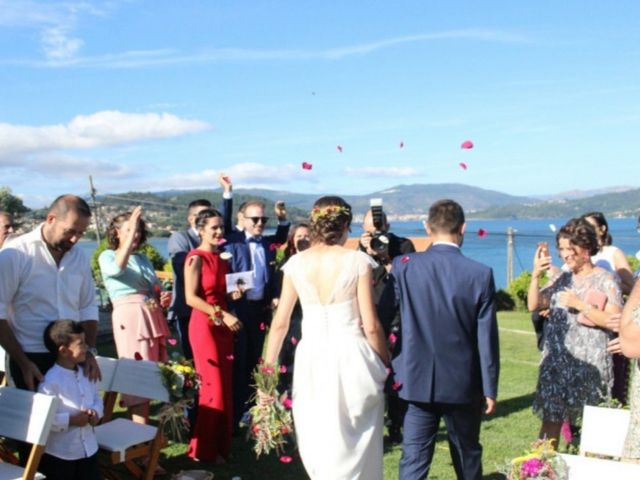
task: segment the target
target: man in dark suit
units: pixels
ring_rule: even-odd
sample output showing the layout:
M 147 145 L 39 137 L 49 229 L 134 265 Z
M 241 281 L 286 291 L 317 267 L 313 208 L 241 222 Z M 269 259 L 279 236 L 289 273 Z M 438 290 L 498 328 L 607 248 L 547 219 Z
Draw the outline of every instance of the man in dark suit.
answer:
M 439 422 L 444 418 L 448 434 L 451 456 L 458 479 L 477 480 L 482 479 L 481 448 L 479 441 L 482 412 L 490 415 L 495 411 L 499 368 L 498 332 L 495 309 L 495 288 L 491 269 L 464 256 L 460 251 L 465 229 L 464 211 L 454 200 L 440 200 L 430 207 L 427 232 L 434 240 L 427 252 L 410 254 L 394 259 L 392 266 L 392 278 L 384 300 L 386 307 L 379 311 L 382 317 L 394 314 L 394 305 L 399 304 L 401 319 L 400 343 L 393 361 L 395 384 L 401 397 L 409 403 L 404 423 L 403 453 L 400 462 L 400 480 L 426 479 L 431 464 Z
M 234 413 L 238 420 L 246 408 L 246 403 L 249 397 L 249 386 L 253 383 L 252 374 L 262 353 L 266 329 L 271 323 L 272 309 L 276 306 L 280 288 L 275 273 L 276 239 L 282 236 L 286 239 L 289 226 L 284 208 L 275 211 L 279 214 L 279 225 L 276 235 L 269 237 L 262 235 L 269 219 L 265 215 L 265 204 L 260 201 L 248 201 L 242 207 L 242 215 L 241 220 L 243 229 L 226 236 L 225 251 L 231 254 L 230 264 L 232 273 L 253 271 L 253 287 L 245 291 L 241 298 L 231 303 L 231 307 L 243 325 L 243 329 L 236 334 L 234 357 Z
M 213 206 L 207 199 L 196 199 L 189 204 L 187 219 L 190 228 L 175 232 L 170 236 L 168 243 L 168 253 L 171 260 L 173 273 L 173 293 L 169 319 L 176 322 L 183 352 L 187 359 L 193 359 L 192 351 L 190 346 L 188 330 L 191 308 L 186 304 L 184 286 L 184 264 L 186 256 L 189 251 L 198 247 L 200 243 L 199 235 L 195 227 L 195 222 L 199 212 Z M 232 185 L 228 177 L 221 173 L 220 182 L 223 189 L 223 214 L 225 225 L 231 225 L 232 203 Z

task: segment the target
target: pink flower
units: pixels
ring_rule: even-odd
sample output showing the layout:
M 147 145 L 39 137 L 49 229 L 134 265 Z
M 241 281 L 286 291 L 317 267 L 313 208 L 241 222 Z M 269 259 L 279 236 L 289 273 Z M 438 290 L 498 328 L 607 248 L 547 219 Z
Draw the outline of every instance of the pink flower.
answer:
M 285 463 L 291 463 L 293 459 L 291 456 L 281 456 L 280 458 L 280 462 Z
M 290 398 L 285 398 L 283 402 L 283 406 L 287 409 L 291 409 L 292 407 L 293 402 L 292 401 Z
M 541 471 L 545 467 L 545 463 L 540 459 L 536 458 L 532 458 L 522 463 L 520 471 L 522 475 L 526 478 L 530 478 L 537 477 Z
M 570 423 L 566 420 L 562 423 L 561 430 L 561 434 L 566 443 L 569 444 L 571 443 L 573 439 L 571 430 L 570 425 Z

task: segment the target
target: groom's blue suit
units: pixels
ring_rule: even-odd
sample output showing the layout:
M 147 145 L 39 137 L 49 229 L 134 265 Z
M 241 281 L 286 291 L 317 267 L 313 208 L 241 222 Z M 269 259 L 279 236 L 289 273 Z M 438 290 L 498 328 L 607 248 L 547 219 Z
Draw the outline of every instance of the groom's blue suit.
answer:
M 451 453 L 457 476 L 462 479 L 481 479 L 481 447 L 479 441 L 480 424 L 485 397 L 496 398 L 499 368 L 498 333 L 494 300 L 495 288 L 491 269 L 464 256 L 456 245 L 445 243 L 436 243 L 426 251 L 395 258 L 392 267 L 392 282 L 385 294 L 379 313 L 382 320 L 400 306 L 401 334 L 393 364 L 400 397 L 410 403 L 404 425 L 403 454 L 400 467 L 400 480 L 427 478 L 440 419 L 444 417 L 448 432 Z

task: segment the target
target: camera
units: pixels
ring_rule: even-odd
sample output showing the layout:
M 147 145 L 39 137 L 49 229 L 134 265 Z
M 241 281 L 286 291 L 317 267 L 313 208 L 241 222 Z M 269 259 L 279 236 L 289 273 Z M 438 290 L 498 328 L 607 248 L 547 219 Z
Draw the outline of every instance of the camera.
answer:
M 389 238 L 384 230 L 385 226 L 385 222 L 381 198 L 375 198 L 370 200 L 370 206 L 372 214 L 372 219 L 375 230 L 371 235 L 370 247 L 374 252 L 382 253 L 388 250 L 389 244 Z

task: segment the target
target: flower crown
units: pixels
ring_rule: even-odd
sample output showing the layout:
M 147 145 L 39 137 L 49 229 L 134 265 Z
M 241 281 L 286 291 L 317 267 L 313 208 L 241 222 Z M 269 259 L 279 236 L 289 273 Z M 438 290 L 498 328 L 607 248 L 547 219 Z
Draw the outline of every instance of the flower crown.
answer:
M 333 216 L 337 216 L 341 214 L 350 215 L 351 211 L 348 207 L 342 206 L 331 205 L 324 207 L 314 207 L 311 212 L 311 217 L 312 221 L 316 221 L 322 218 Z

